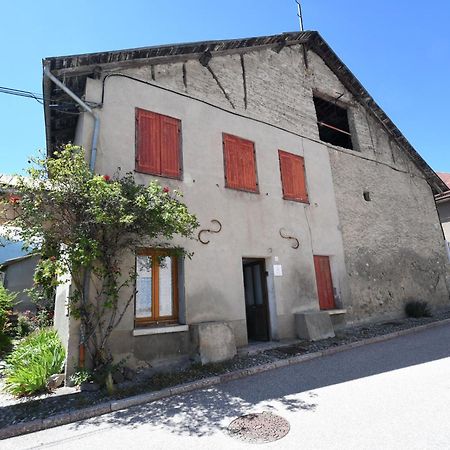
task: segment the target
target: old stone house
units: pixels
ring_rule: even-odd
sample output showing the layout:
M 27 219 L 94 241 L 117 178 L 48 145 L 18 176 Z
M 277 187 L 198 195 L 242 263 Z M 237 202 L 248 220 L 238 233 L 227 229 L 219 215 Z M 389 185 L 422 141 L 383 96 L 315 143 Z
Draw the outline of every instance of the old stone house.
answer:
M 182 190 L 185 202 L 201 223 L 197 241 L 175 241 L 194 253 L 192 260 L 168 260 L 165 266 L 147 264 L 156 249 L 139 249 L 124 262 L 124 267 L 136 266 L 138 273 L 136 300 L 111 338 L 116 358 L 128 357 L 136 365 L 191 355 L 202 336 L 214 353 L 225 340 L 242 347 L 254 340 L 276 340 L 296 337 L 312 311 L 335 326 L 401 316 L 407 299 L 426 299 L 434 309 L 449 305 L 447 256 L 433 195 L 446 190 L 441 181 L 317 32 L 302 32 L 263 37 L 144 48 L 44 59 L 44 90 L 48 152 L 69 140 L 84 147 L 96 173 L 133 172 L 138 181 L 145 184 L 155 177 L 171 189 Z M 79 343 L 78 324 L 67 316 L 64 305 L 70 282 L 57 293 L 56 324 L 69 350 L 68 361 L 76 358 Z M 54 100 L 74 103 L 64 111 L 51 108 Z M 72 93 L 84 101 L 75 103 Z
M 446 241 L 449 259 L 450 259 L 450 173 L 438 173 L 438 176 L 443 180 L 447 187 L 447 190 L 442 193 L 436 195 L 435 197 L 438 213 L 441 221 L 442 227 Z

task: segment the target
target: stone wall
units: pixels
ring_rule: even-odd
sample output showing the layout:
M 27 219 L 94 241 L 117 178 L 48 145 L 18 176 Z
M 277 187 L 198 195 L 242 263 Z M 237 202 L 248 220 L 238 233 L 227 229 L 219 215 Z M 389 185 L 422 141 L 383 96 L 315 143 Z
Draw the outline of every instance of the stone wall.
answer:
M 422 174 L 411 160 L 386 132 L 378 121 L 352 97 L 339 80 L 315 53 L 308 51 L 308 67 L 305 66 L 301 45 L 285 48 L 279 53 L 268 49 L 212 58 L 207 69 L 196 60 L 127 70 L 129 74 L 209 102 L 231 111 L 271 123 L 314 140 L 319 139 L 313 100 L 313 91 L 334 98 L 340 95 L 339 104 L 347 107 L 355 151 L 328 145 L 341 230 L 343 235 L 345 256 L 352 298 L 347 299 L 348 318 L 354 321 L 375 319 L 384 316 L 397 316 L 401 314 L 404 302 L 411 298 L 425 299 L 437 308 L 448 304 L 448 267 L 441 229 L 432 193 Z M 371 202 L 363 200 L 363 191 L 370 192 Z
M 272 339 L 295 337 L 295 313 L 319 309 L 312 254 L 331 255 L 333 280 L 339 307 L 347 309 L 347 323 L 401 315 L 405 301 L 411 298 L 425 299 L 437 308 L 448 304 L 446 252 L 432 192 L 417 167 L 386 132 L 378 121 L 355 100 L 320 58 L 309 50 L 306 64 L 301 46 L 297 45 L 277 51 L 266 49 L 213 57 L 206 68 L 194 59 L 181 62 L 114 70 L 115 74 L 125 74 L 135 79 L 112 77 L 105 81 L 100 133 L 96 172 L 113 174 L 119 165 L 123 172 L 134 171 L 135 106 L 182 119 L 183 134 L 183 181 L 163 179 L 170 189 L 180 189 L 190 210 L 196 213 L 203 228 L 208 228 L 213 217 L 223 222 L 223 230 L 205 247 L 194 241 L 176 241 L 196 255 L 184 266 L 183 323 L 191 325 L 209 321 L 226 321 L 233 330 L 237 346 L 245 345 L 247 341 L 242 273 L 242 257 L 264 258 L 268 270 L 270 333 Z M 131 307 L 112 337 L 114 351 L 118 358 L 134 354 L 134 362 L 165 359 L 190 354 L 188 333 L 134 336 L 134 314 Z M 260 196 L 224 188 L 221 135 L 225 131 L 255 141 Z M 312 93 L 333 99 L 339 97 L 339 105 L 347 107 L 354 151 L 320 142 Z M 282 201 L 277 152 L 279 148 L 304 156 L 310 205 Z M 92 131 L 92 117 L 81 114 L 75 142 L 89 148 Z M 88 79 L 85 99 L 98 103 L 102 98 L 102 80 Z M 300 238 L 301 248 L 296 252 L 277 234 L 281 226 Z M 283 278 L 274 277 L 272 267 L 275 263 L 283 265 Z M 147 183 L 151 176 L 136 173 L 138 182 Z M 363 200 L 363 191 L 370 192 L 370 201 Z M 175 92 L 159 89 L 153 85 L 164 87 Z

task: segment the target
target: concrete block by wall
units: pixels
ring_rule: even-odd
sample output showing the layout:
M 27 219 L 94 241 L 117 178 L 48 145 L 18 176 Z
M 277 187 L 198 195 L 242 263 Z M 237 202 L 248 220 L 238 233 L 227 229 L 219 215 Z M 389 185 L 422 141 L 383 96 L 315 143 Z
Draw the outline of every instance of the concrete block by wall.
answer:
M 334 337 L 335 335 L 332 323 L 328 312 L 324 311 L 313 311 L 309 312 L 299 313 L 295 314 L 296 328 L 297 335 L 299 338 L 308 340 L 315 341 Z
M 198 355 L 202 364 L 212 363 L 224 361 L 231 359 L 235 356 L 237 352 L 234 334 L 230 326 L 224 322 L 208 322 L 191 325 L 191 333 L 195 351 Z

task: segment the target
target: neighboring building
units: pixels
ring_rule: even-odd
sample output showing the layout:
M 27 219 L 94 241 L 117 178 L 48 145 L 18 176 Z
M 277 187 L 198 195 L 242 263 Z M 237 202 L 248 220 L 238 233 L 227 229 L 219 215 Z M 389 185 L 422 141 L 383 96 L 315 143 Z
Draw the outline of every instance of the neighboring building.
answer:
M 437 172 L 437 174 L 445 184 L 448 190 L 450 190 L 450 173 L 443 173 Z
M 100 122 L 95 168 L 96 173 L 132 172 L 143 185 L 156 178 L 172 189 L 180 189 L 188 206 L 201 223 L 198 241 L 176 239 L 175 243 L 194 253 L 192 260 L 178 261 L 168 258 L 165 266 L 147 264 L 156 253 L 154 249 L 138 250 L 123 261 L 123 268 L 138 266 L 137 297 L 111 338 L 114 354 L 136 365 L 189 355 L 192 351 L 192 332 L 202 323 L 226 323 L 232 330 L 237 347 L 254 340 L 295 338 L 297 316 L 312 311 L 327 311 L 336 326 L 401 316 L 407 299 L 425 299 L 435 308 L 449 306 L 448 264 L 433 194 L 444 192 L 445 186 L 316 31 L 255 38 L 176 45 L 44 59 L 44 67 L 93 108 Z M 48 78 L 44 76 L 45 115 L 49 155 L 59 145 L 70 141 L 83 146 L 90 155 L 92 147 L 94 120 L 91 114 L 69 115 L 64 112 L 78 112 L 77 105 L 62 113 L 49 105 L 56 100 L 66 103 L 73 101 Z M 79 325 L 64 314 L 69 284 L 57 293 L 56 322 L 68 350 L 68 361 L 77 357 Z M 221 333 L 211 325 L 210 341 L 221 340 Z
M 435 196 L 438 211 L 442 226 L 443 230 L 447 243 L 449 247 L 449 259 L 450 257 L 450 173 L 438 173 L 438 175 L 446 184 L 448 188 L 447 191 Z
M 39 260 L 39 256 L 35 255 L 27 255 L 5 261 L 0 266 L 0 271 L 3 275 L 3 284 L 9 291 L 17 293 L 16 302 L 14 308 L 14 312 L 22 312 L 27 311 L 36 312 L 36 306 L 28 295 L 26 290 L 33 288 L 33 277 L 36 266 Z
M 7 201 L 0 205 L 0 275 L 3 285 L 9 290 L 18 294 L 16 298 L 15 312 L 33 311 L 37 308 L 25 291 L 33 287 L 33 278 L 36 265 L 39 260 L 39 256 L 33 255 L 29 255 L 23 248 L 23 242 L 6 237 L 8 228 L 8 222 L 16 217 L 20 202 L 15 187 L 19 179 L 16 176 L 0 174 L 0 200 Z

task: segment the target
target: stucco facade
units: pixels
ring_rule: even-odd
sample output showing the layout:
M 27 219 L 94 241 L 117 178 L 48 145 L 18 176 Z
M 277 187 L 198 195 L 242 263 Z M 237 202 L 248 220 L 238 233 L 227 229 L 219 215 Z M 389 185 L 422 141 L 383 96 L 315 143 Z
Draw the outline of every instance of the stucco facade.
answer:
M 436 202 L 439 215 L 441 222 L 443 232 L 445 237 L 447 248 L 449 260 L 450 260 L 450 189 L 449 191 L 436 197 Z
M 33 280 L 34 271 L 39 261 L 39 256 L 24 256 L 6 261 L 3 263 L 0 270 L 4 273 L 3 285 L 10 291 L 17 294 L 14 307 L 14 312 L 36 311 L 36 306 L 32 301 L 26 291 L 27 290 L 32 288 L 34 283 Z
M 180 119 L 182 126 L 182 180 L 158 178 L 166 187 L 183 191 L 184 201 L 199 220 L 201 229 L 210 228 L 213 218 L 223 225 L 220 233 L 208 235 L 208 245 L 192 239 L 173 242 L 194 253 L 193 259 L 182 262 L 180 269 L 180 324 L 192 325 L 204 322 L 226 322 L 232 327 L 238 347 L 248 343 L 242 264 L 243 258 L 262 258 L 267 272 L 269 339 L 295 338 L 295 313 L 319 310 L 313 255 L 329 255 L 337 313 L 334 324 L 359 322 L 403 315 L 404 302 L 411 298 L 427 300 L 434 309 L 449 305 L 448 262 L 432 191 L 424 173 L 377 119 L 352 94 L 320 56 L 298 44 L 279 48 L 260 48 L 214 55 L 205 66 L 196 56 L 178 60 L 151 59 L 134 67 L 117 64 L 94 78 L 87 78 L 83 99 L 102 106 L 96 110 L 101 123 L 95 172 L 112 175 L 119 166 L 122 172 L 134 172 L 137 181 L 146 185 L 154 176 L 135 172 L 135 109 L 140 108 Z M 171 333 L 137 335 L 132 304 L 111 339 L 116 358 L 130 357 L 136 366 L 145 361 L 158 361 L 190 354 L 190 329 Z M 254 141 L 259 193 L 243 192 L 227 188 L 224 180 L 223 132 Z M 347 109 L 353 151 L 320 141 L 313 95 L 319 95 Z M 279 149 L 304 157 L 309 204 L 284 200 L 278 157 Z M 93 131 L 93 120 L 90 114 L 81 114 L 73 141 L 89 150 Z M 281 238 L 280 231 L 299 240 L 300 246 L 294 250 L 291 240 Z M 134 264 L 134 254 L 122 262 L 124 270 Z M 282 276 L 275 276 L 274 266 L 282 266 Z M 369 193 L 370 200 L 364 199 L 363 192 Z

